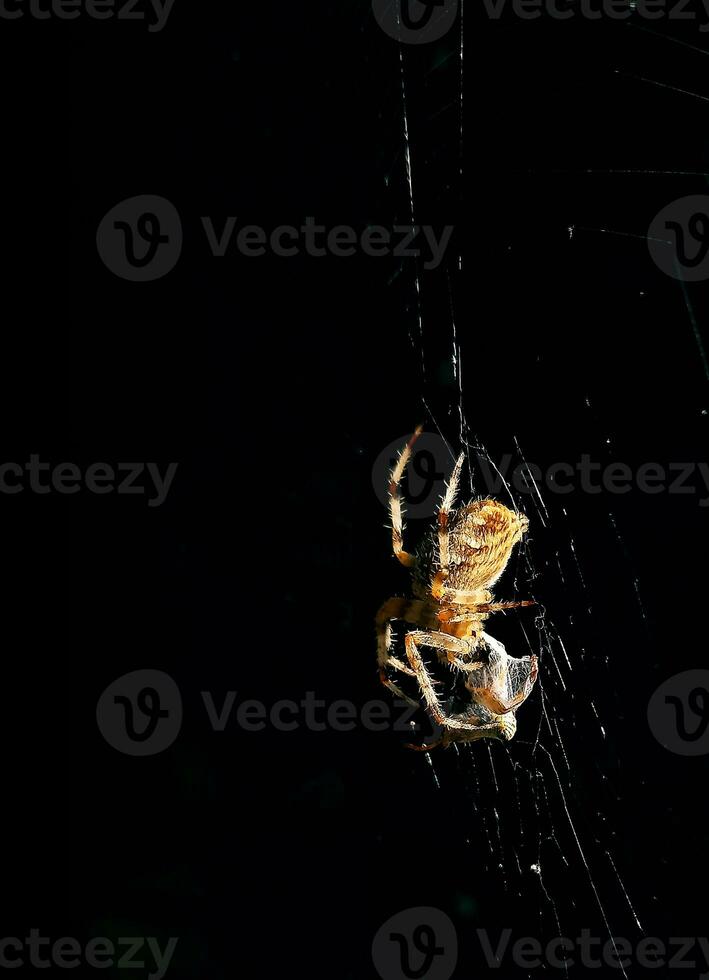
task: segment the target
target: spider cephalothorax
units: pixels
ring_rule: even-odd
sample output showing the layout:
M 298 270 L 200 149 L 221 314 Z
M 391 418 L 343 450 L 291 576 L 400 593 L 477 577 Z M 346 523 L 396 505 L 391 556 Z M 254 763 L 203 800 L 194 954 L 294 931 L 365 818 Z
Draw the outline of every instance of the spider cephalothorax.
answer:
M 403 549 L 403 524 L 399 485 L 420 431 L 419 427 L 403 449 L 392 472 L 389 487 L 389 497 L 394 554 L 412 573 L 414 599 L 389 598 L 377 615 L 378 659 L 381 681 L 397 695 L 411 701 L 387 675 L 390 668 L 416 678 L 427 709 L 443 733 L 436 745 L 487 737 L 512 738 L 516 729 L 515 710 L 530 694 L 537 676 L 537 658 L 533 656 L 516 659 L 508 656 L 502 644 L 484 632 L 485 619 L 495 611 L 535 604 L 531 601 L 494 603 L 491 588 L 504 571 L 515 543 L 521 541 L 529 525 L 526 517 L 491 499 L 476 500 L 452 512 L 464 457 L 458 459 L 437 515 L 437 524 L 425 537 L 414 555 Z M 463 674 L 471 703 L 462 713 L 446 715 L 419 650 L 422 645 L 435 649 L 440 661 Z M 418 627 L 404 637 L 407 664 L 392 653 L 391 621 L 399 619 Z

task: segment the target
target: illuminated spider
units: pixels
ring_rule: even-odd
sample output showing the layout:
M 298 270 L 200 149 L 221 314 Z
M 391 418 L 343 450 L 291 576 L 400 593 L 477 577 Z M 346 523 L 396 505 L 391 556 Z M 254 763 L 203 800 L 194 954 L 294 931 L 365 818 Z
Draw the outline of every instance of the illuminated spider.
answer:
M 452 513 L 464 457 L 458 458 L 437 514 L 437 525 L 428 532 L 414 555 L 403 550 L 402 509 L 399 486 L 416 440 L 423 430 L 419 427 L 401 452 L 391 474 L 388 493 L 394 556 L 412 572 L 413 598 L 389 598 L 378 612 L 376 622 L 380 680 L 395 694 L 414 704 L 388 676 L 389 667 L 415 678 L 428 711 L 443 734 L 436 743 L 419 747 L 425 751 L 437 746 L 489 737 L 511 740 L 516 730 L 515 711 L 531 693 L 539 669 L 535 655 L 517 659 L 508 656 L 503 645 L 482 630 L 489 613 L 536 604 L 532 601 L 494 603 L 491 588 L 504 571 L 514 545 L 521 540 L 528 527 L 528 519 L 491 499 L 475 500 Z M 434 648 L 440 661 L 465 675 L 465 686 L 472 702 L 462 713 L 446 715 L 420 652 L 421 645 Z M 418 627 L 404 635 L 407 663 L 393 654 L 391 622 L 397 619 Z

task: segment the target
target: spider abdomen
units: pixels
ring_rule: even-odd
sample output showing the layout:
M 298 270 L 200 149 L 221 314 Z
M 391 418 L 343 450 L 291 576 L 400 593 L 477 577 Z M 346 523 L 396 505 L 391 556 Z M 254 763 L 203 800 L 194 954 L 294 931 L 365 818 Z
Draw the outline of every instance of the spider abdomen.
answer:
M 490 602 L 491 594 L 487 590 L 500 577 L 506 566 L 514 545 L 521 540 L 528 527 L 526 516 L 515 513 L 496 500 L 487 499 L 474 501 L 458 510 L 451 520 L 448 535 L 449 563 L 444 584 L 451 589 L 467 592 L 479 592 L 470 602 Z M 421 597 L 431 594 L 433 582 L 440 570 L 438 530 L 434 528 L 427 533 L 416 551 L 413 572 L 413 586 L 415 594 Z
M 458 511 L 451 523 L 449 538 L 450 566 L 446 584 L 451 588 L 467 591 L 489 588 L 499 579 L 507 564 L 514 545 L 521 540 L 528 527 L 528 518 L 511 510 L 495 500 L 487 499 L 475 501 Z

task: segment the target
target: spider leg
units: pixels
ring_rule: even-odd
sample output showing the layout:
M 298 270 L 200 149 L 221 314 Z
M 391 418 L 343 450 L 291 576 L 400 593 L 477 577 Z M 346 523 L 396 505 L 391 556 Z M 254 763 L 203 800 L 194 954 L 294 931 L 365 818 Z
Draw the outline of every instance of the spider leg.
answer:
M 514 730 L 514 723 L 499 718 L 490 723 L 483 723 L 461 715 L 446 715 L 434 687 L 429 673 L 421 657 L 417 644 L 438 648 L 442 638 L 451 639 L 443 634 L 416 630 L 407 634 L 405 638 L 405 646 L 408 659 L 415 673 L 428 710 L 434 722 L 443 730 L 443 734 L 436 744 L 449 745 L 451 741 L 462 740 L 468 741 L 481 738 L 498 736 L 511 738 Z
M 449 516 L 458 491 L 461 470 L 464 460 L 464 454 L 461 454 L 455 465 L 449 481 L 437 516 L 438 524 L 439 560 L 442 573 L 447 574 L 449 564 L 448 531 Z
M 489 613 L 518 608 L 532 607 L 538 604 L 535 600 L 523 600 L 516 601 L 481 604 L 476 604 L 471 610 L 476 613 Z
M 448 656 L 448 663 L 455 668 L 456 668 L 463 672 L 470 672 L 474 670 L 480 669 L 486 666 L 484 661 L 467 662 L 453 656 Z
M 377 652 L 378 664 L 381 670 L 390 665 L 413 677 L 413 671 L 391 653 L 392 641 L 392 634 L 391 625 L 392 621 L 406 619 L 410 622 L 417 623 L 424 604 L 421 600 L 411 600 L 406 598 L 392 597 L 381 606 L 375 618 L 375 625 L 377 640 Z
M 399 686 L 389 679 L 386 673 L 386 668 L 391 667 L 413 677 L 414 671 L 391 653 L 392 641 L 392 632 L 391 625 L 392 621 L 407 618 L 411 621 L 416 622 L 416 617 L 421 614 L 422 601 L 394 597 L 386 601 L 378 611 L 375 622 L 377 641 L 377 654 L 380 681 L 386 687 L 397 697 L 418 708 L 419 704 L 403 692 Z
M 485 662 L 473 662 L 465 661 L 461 658 L 470 654 L 473 649 L 473 643 L 470 638 L 457 637 L 437 631 L 432 631 L 419 635 L 431 638 L 423 642 L 437 651 L 439 659 L 443 664 L 450 664 L 464 671 L 468 671 L 485 666 Z
M 422 426 L 418 426 L 406 445 L 402 450 L 391 473 L 388 490 L 389 508 L 392 526 L 392 536 L 393 552 L 396 558 L 406 567 L 412 567 L 415 562 L 415 557 L 403 549 L 403 516 L 402 503 L 399 490 L 401 480 L 412 453 L 412 447 L 423 431 Z
M 409 696 L 399 687 L 387 677 L 385 671 L 381 670 L 380 673 L 380 681 L 395 697 L 404 701 L 412 707 L 418 708 L 420 707 L 419 703 Z
M 493 603 L 482 603 L 476 602 L 481 590 L 473 590 L 469 591 L 453 589 L 441 584 L 437 588 L 436 592 L 439 597 L 454 604 L 465 606 L 468 613 L 488 613 L 516 608 L 529 607 L 537 605 L 536 600 L 527 600 Z M 449 621 L 457 621 L 454 617 Z

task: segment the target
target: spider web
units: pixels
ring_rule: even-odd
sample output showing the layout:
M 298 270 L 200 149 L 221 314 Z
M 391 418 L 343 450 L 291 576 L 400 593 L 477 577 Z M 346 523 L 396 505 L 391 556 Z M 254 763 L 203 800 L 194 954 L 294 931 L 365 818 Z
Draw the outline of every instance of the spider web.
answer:
M 453 791 L 467 806 L 468 824 L 461 832 L 488 890 L 498 895 L 500 909 L 512 900 L 522 922 L 543 942 L 589 930 L 612 946 L 620 935 L 636 945 L 645 934 L 654 896 L 639 893 L 630 882 L 634 868 L 620 843 L 624 795 L 643 780 L 627 771 L 619 751 L 629 726 L 596 607 L 600 569 L 588 566 L 579 539 L 588 536 L 588 508 L 594 506 L 592 519 L 608 542 L 608 561 L 614 564 L 629 628 L 642 644 L 651 634 L 638 572 L 611 497 L 591 502 L 549 493 L 536 481 L 524 435 L 529 427 L 506 414 L 506 427 L 487 422 L 499 405 L 480 395 L 479 336 L 488 328 L 473 307 L 461 315 L 477 276 L 467 268 L 461 242 L 446 269 L 444 282 L 426 275 L 418 264 L 402 264 L 397 274 L 413 360 L 418 366 L 418 385 L 427 422 L 448 444 L 452 462 L 463 449 L 468 461 L 460 496 L 470 498 L 491 492 L 481 471 L 481 462 L 500 479 L 496 498 L 530 517 L 531 530 L 495 591 L 497 600 L 537 597 L 540 608 L 491 617 L 487 630 L 503 637 L 510 655 L 535 654 L 541 662 L 540 677 L 532 697 L 518 710 L 518 736 L 509 744 L 486 741 L 453 746 L 448 755 L 434 753 L 416 758 L 437 794 Z M 466 15 L 462 9 L 456 42 L 429 55 L 401 44 L 396 52 L 400 85 L 399 139 L 403 166 L 398 170 L 412 223 L 434 202 L 464 212 L 466 118 L 475 112 L 466 94 Z M 412 107 L 420 102 L 417 116 L 430 120 L 442 113 L 433 138 L 442 136 L 458 165 L 445 195 L 432 199 L 424 174 L 431 161 L 431 140 L 413 138 Z M 583 446 L 593 446 L 601 459 L 609 458 L 614 437 L 590 387 L 575 393 L 585 419 Z M 600 243 L 617 233 L 607 228 L 579 229 L 570 222 L 566 239 L 570 256 L 581 233 L 593 234 Z M 523 472 L 524 493 L 514 486 L 497 463 L 504 454 Z M 683 299 L 706 378 L 706 356 L 686 290 Z M 451 375 L 446 384 L 437 383 L 444 357 Z M 501 299 L 495 321 L 505 325 L 505 304 Z M 525 354 L 535 349 L 534 339 L 526 341 Z M 636 965 L 617 971 L 632 976 Z
M 619 766 L 615 753 L 613 724 L 599 707 L 597 690 L 608 689 L 614 683 L 608 661 L 586 646 L 584 626 L 570 612 L 565 623 L 544 608 L 530 619 L 522 613 L 508 614 L 508 650 L 519 656 L 525 651 L 538 657 L 542 668 L 535 695 L 518 710 L 521 733 L 508 747 L 486 742 L 482 751 L 475 745 L 454 745 L 470 795 L 472 812 L 484 832 L 489 856 L 482 859 L 486 874 L 499 875 L 504 891 L 512 890 L 522 901 L 539 900 L 540 938 L 577 935 L 580 927 L 572 924 L 577 907 L 587 908 L 589 893 L 602 923 L 600 930 L 612 943 L 616 936 L 644 935 L 642 924 L 621 872 L 612 827 L 619 821 L 620 787 L 615 779 Z M 563 542 L 550 558 L 541 558 L 537 534 L 522 544 L 513 572 L 502 584 L 515 598 L 561 588 L 587 605 L 581 614 L 591 619 L 593 612 L 567 509 L 546 501 L 529 472 L 530 494 L 523 499 L 506 485 L 508 505 L 529 512 L 531 503 L 544 534 L 560 526 L 555 537 Z M 469 452 L 495 465 L 482 440 L 474 435 L 460 440 Z M 442 785 L 435 755 L 426 756 L 436 786 Z M 472 469 L 469 490 L 472 498 L 481 492 Z M 514 438 L 518 461 L 526 463 L 519 442 Z M 499 614 L 486 628 L 498 633 Z M 578 744 L 591 731 L 596 742 Z M 538 879 L 538 890 L 526 873 L 531 871 Z M 490 795 L 502 802 L 490 810 Z
M 569 597 L 566 621 L 543 607 L 530 617 L 521 611 L 493 616 L 485 628 L 497 635 L 504 615 L 507 651 L 519 658 L 524 652 L 538 656 L 542 668 L 534 695 L 518 709 L 518 735 L 509 745 L 489 741 L 452 746 L 458 762 L 457 774 L 439 763 L 440 753 L 424 756 L 436 789 L 440 790 L 446 779 L 461 779 L 470 802 L 470 835 L 465 842 L 473 848 L 475 831 L 483 830 L 484 847 L 476 849 L 486 876 L 499 877 L 502 893 L 515 895 L 523 906 L 538 902 L 537 936 L 544 944 L 553 937 L 575 937 L 585 928 L 614 945 L 616 936 L 638 939 L 645 935 L 635 898 L 630 896 L 616 839 L 621 817 L 622 798 L 616 742 L 621 736 L 613 724 L 611 706 L 601 692 L 613 689 L 610 661 L 588 645 L 593 608 L 574 534 L 572 509 L 546 498 L 527 467 L 529 493 L 523 497 L 506 481 L 479 435 L 469 432 L 462 414 L 458 440 L 470 457 L 468 497 L 487 495 L 487 487 L 480 485 L 473 460 L 482 458 L 497 472 L 504 489 L 499 498 L 513 508 L 528 513 L 538 529 L 520 547 L 495 592 L 505 599 L 544 595 L 562 589 Z M 629 567 L 639 618 L 646 624 L 637 578 Z M 612 511 L 607 516 L 621 549 L 625 546 Z M 528 467 L 522 448 L 513 434 L 516 462 Z M 553 533 L 553 550 L 538 540 Z M 463 362 L 459 347 L 451 359 L 458 366 Z M 442 435 L 438 421 L 429 408 L 430 419 Z M 463 387 L 458 370 L 459 390 L 463 404 Z M 589 916 L 589 903 L 600 922 Z

